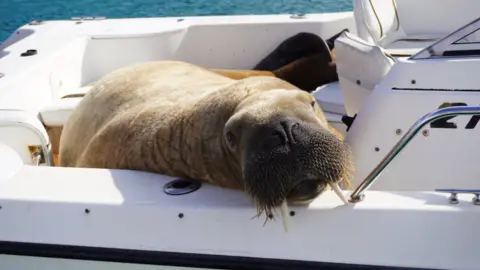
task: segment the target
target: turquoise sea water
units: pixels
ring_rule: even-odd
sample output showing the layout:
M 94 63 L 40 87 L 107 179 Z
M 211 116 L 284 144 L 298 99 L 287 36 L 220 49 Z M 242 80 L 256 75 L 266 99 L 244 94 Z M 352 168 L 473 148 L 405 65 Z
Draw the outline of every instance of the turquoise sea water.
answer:
M 135 17 L 180 16 L 220 15 L 239 14 L 263 14 L 296 13 L 338 12 L 352 10 L 352 0 L 0 0 L 0 42 L 6 39 L 17 28 L 33 20 L 48 20 L 69 19 L 76 16 L 104 16 L 108 18 Z

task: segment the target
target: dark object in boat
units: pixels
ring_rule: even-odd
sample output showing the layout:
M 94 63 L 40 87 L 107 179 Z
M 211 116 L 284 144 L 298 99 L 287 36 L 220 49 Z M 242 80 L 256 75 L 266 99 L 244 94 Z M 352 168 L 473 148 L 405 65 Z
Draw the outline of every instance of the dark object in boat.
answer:
M 263 59 L 253 68 L 254 70 L 273 71 L 282 67 L 294 61 L 304 57 L 307 57 L 314 54 L 324 54 L 330 57 L 330 51 L 328 46 L 324 40 L 315 34 L 306 32 L 302 32 L 288 38 L 280 44 L 269 54 Z
M 348 28 L 343 30 L 333 36 L 325 41 L 322 38 L 315 34 L 306 32 L 301 32 L 288 38 L 279 45 L 268 55 L 257 64 L 253 69 L 256 70 L 273 71 L 282 67 L 298 59 L 316 54 L 321 54 L 330 55 L 330 51 L 334 48 L 334 41 L 345 31 L 349 32 Z M 333 60 L 330 57 L 329 60 Z
M 334 41 L 345 31 L 350 31 L 345 29 L 330 38 L 326 41 L 315 34 L 306 32 L 301 32 L 285 40 L 255 66 L 253 70 L 272 71 L 278 77 L 285 80 L 306 91 L 310 92 L 320 86 L 331 82 L 338 81 L 338 75 L 336 69 L 335 58 L 333 50 L 334 46 Z
M 356 113 L 353 117 L 349 116 L 346 115 L 342 116 L 341 120 L 347 127 L 346 131 L 348 132 L 354 121 L 357 115 Z

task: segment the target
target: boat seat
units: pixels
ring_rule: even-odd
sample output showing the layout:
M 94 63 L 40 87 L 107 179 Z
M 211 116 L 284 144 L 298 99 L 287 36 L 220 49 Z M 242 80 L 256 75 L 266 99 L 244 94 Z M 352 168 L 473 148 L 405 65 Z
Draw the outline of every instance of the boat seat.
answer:
M 353 9 L 354 17 L 357 28 L 357 35 L 362 39 L 366 41 L 382 47 L 389 53 L 394 56 L 409 56 L 416 53 L 440 39 L 456 29 L 469 22 L 477 19 L 480 6 L 480 1 L 476 0 L 424 0 L 420 1 L 416 0 L 353 0 Z
M 348 116 L 353 116 L 359 111 L 374 88 L 383 78 L 388 73 L 395 62 L 395 59 L 379 46 L 363 40 L 357 36 L 349 32 L 345 32 L 335 40 L 335 45 L 337 69 L 339 80 L 339 84 L 342 98 L 345 105 L 345 111 Z
M 71 98 L 83 97 L 92 87 L 92 85 L 87 85 L 85 86 L 69 90 L 67 90 L 61 91 L 61 94 L 60 99 Z
M 51 143 L 51 148 L 53 153 L 54 163 L 56 165 L 58 165 L 58 160 L 59 146 L 61 134 L 64 125 L 78 104 L 82 99 L 82 97 L 71 97 L 69 98 L 57 99 L 56 101 L 49 105 L 42 108 L 39 112 L 39 117 L 46 130 Z
M 325 112 L 327 112 L 342 115 L 346 115 L 346 112 L 340 89 L 340 85 L 338 81 L 330 83 L 321 86 L 315 89 L 312 93 L 321 108 Z
M 82 97 L 73 97 L 71 98 L 66 98 L 57 100 L 51 104 L 47 106 L 42 108 L 39 112 L 40 117 L 42 122 L 45 126 L 56 127 L 62 127 L 69 117 L 80 101 L 81 101 Z
M 395 40 L 390 45 L 389 43 L 385 49 L 388 53 L 394 56 L 410 56 L 418 52 L 424 48 L 429 46 L 434 43 L 434 40 L 431 41 L 427 40 L 418 40 L 414 41 L 402 40 Z
M 335 82 L 329 83 L 316 88 L 312 93 L 320 107 L 322 109 L 327 120 L 332 126 L 345 136 L 346 136 L 346 125 L 342 121 L 342 116 L 346 115 L 346 112 L 343 100 L 342 99 L 339 82 Z
M 323 110 L 328 121 L 332 125 L 345 136 L 347 127 L 342 121 L 342 116 L 347 115 L 352 116 L 358 112 L 370 93 L 386 74 L 394 63 L 394 58 L 387 53 L 379 46 L 364 41 L 355 35 L 348 32 L 344 32 L 335 40 L 336 61 L 339 78 L 339 81 L 326 84 L 315 89 L 312 93 L 319 105 Z M 360 86 L 356 83 L 360 81 Z

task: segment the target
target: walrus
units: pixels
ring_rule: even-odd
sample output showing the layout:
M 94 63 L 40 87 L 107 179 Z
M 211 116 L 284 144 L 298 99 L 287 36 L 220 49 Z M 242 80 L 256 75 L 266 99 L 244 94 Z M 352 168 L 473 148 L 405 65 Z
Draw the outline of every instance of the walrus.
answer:
M 318 196 L 330 186 L 343 201 L 347 203 L 337 183 L 348 180 L 353 170 L 353 156 L 349 148 L 328 123 L 321 109 L 312 95 L 279 78 L 268 76 L 257 76 L 234 80 L 193 64 L 177 61 L 155 61 L 136 64 L 115 70 L 96 81 L 82 99 L 65 123 L 60 139 L 59 167 L 74 167 L 121 169 L 145 171 L 206 182 L 217 186 L 244 191 L 257 208 L 257 217 L 266 212 L 267 220 L 273 218 L 273 209 L 280 206 L 284 214 L 288 204 L 306 204 Z

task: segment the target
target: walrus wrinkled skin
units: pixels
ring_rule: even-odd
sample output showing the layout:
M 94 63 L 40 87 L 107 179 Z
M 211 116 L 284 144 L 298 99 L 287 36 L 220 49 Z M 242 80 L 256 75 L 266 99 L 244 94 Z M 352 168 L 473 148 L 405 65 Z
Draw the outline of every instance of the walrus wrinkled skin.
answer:
M 310 201 L 324 191 L 328 183 L 336 183 L 350 175 L 352 171 L 352 155 L 348 147 L 332 131 L 313 96 L 280 79 L 269 76 L 255 76 L 240 80 L 234 80 L 197 66 L 188 63 L 173 61 L 141 63 L 114 71 L 97 81 L 81 101 L 64 126 L 60 141 L 59 166 L 139 170 L 204 181 L 218 186 L 246 191 L 258 208 L 258 215 L 265 212 L 271 217 L 273 207 L 279 206 L 286 198 L 289 203 L 301 203 Z

